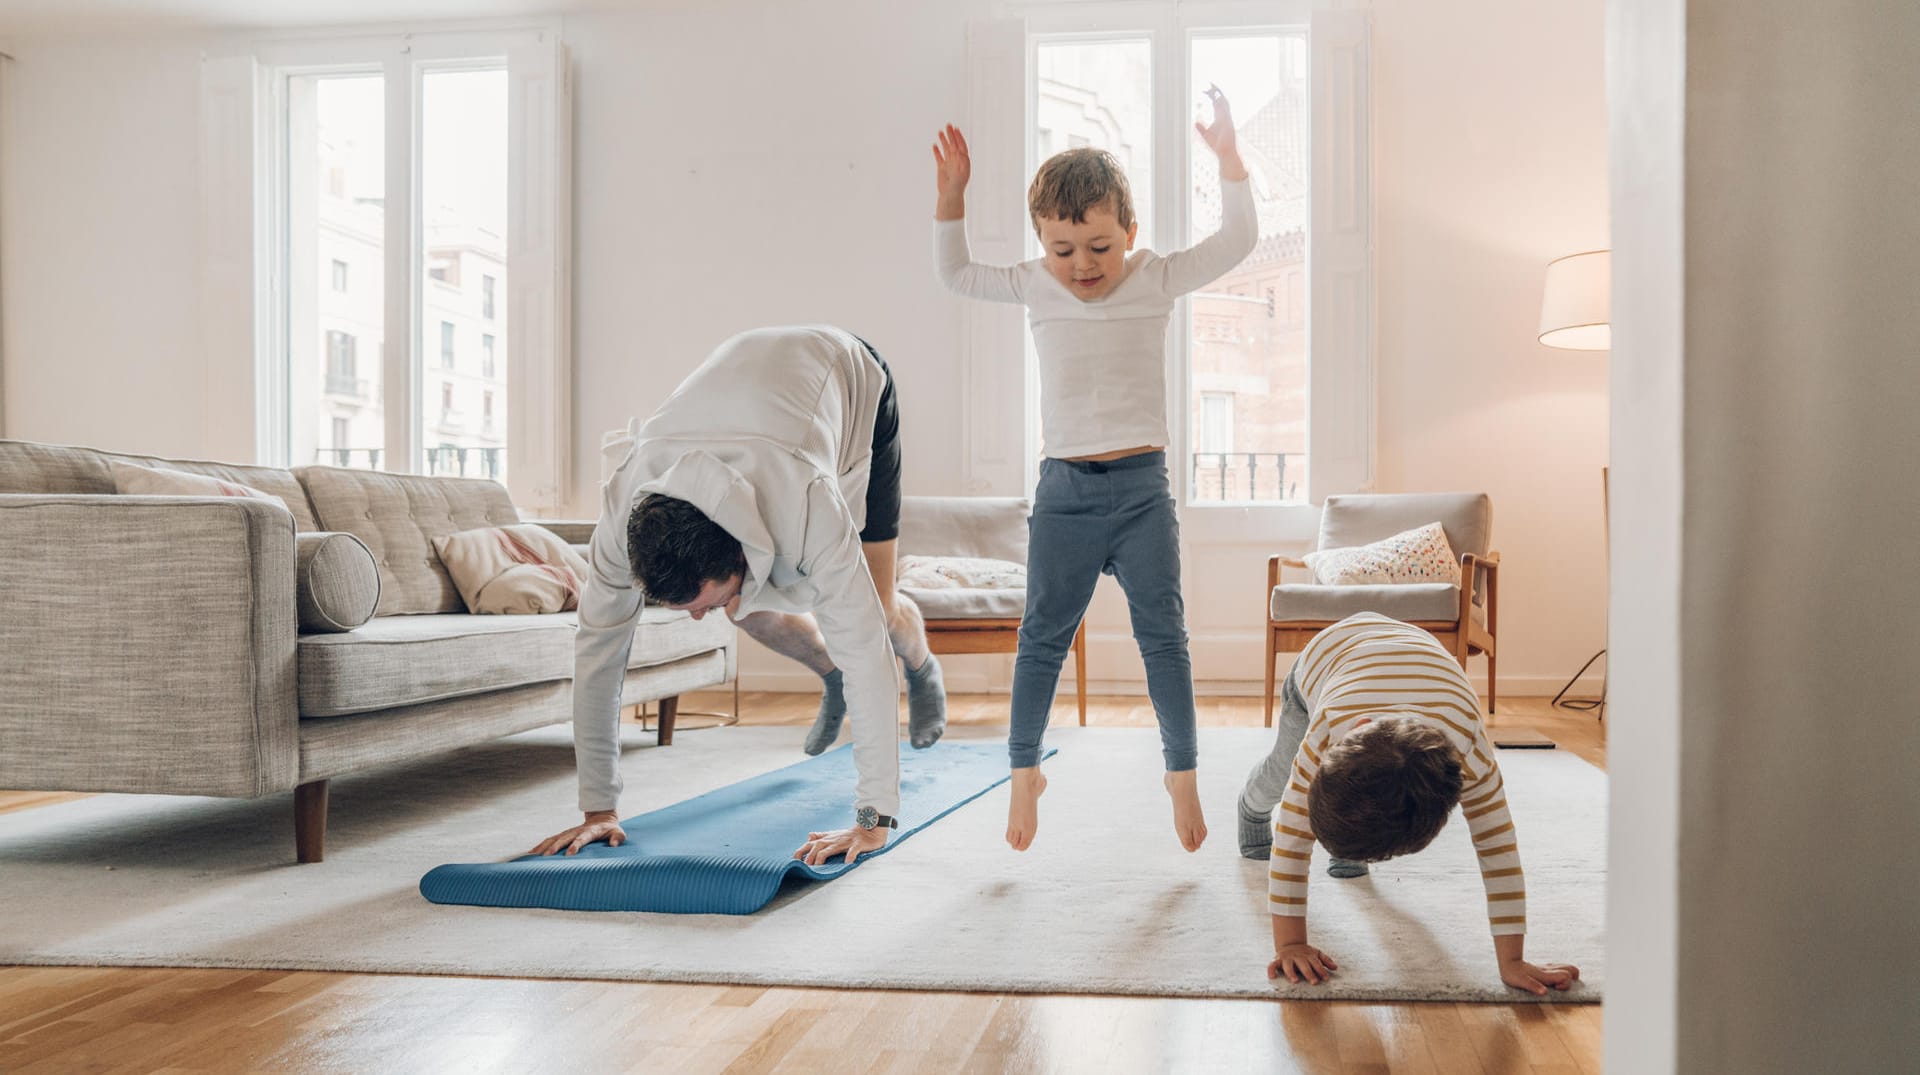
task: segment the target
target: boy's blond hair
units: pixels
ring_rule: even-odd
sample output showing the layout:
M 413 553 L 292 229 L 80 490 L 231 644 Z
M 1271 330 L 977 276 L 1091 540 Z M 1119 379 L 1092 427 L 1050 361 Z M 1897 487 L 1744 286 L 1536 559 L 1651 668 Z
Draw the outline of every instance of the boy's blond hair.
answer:
M 1122 230 L 1130 230 L 1135 222 L 1128 181 L 1118 161 L 1107 151 L 1089 147 L 1079 147 L 1056 154 L 1043 163 L 1036 174 L 1028 192 L 1030 218 L 1037 234 L 1042 217 L 1084 223 L 1088 211 L 1105 206 L 1112 207 Z

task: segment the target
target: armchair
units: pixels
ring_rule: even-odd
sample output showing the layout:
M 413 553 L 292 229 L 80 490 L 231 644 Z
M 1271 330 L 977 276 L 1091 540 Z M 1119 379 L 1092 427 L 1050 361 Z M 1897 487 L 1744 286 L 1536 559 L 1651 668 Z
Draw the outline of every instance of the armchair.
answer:
M 1027 519 L 1031 505 L 1026 498 L 974 497 L 908 497 L 902 503 L 898 555 L 990 558 L 1025 564 L 1027 552 Z M 901 588 L 901 594 L 914 601 L 924 617 L 930 649 L 936 654 L 977 653 L 1010 653 L 1018 651 L 1018 629 L 1025 605 L 1025 590 L 919 589 Z M 1086 725 L 1086 685 L 1085 622 L 1077 628 L 1071 647 L 1075 665 L 1079 724 Z
M 1470 655 L 1482 654 L 1488 659 L 1487 711 L 1494 712 L 1496 696 L 1498 553 L 1490 550 L 1491 505 L 1485 493 L 1446 493 L 1330 496 L 1325 503 L 1316 548 L 1321 550 L 1364 545 L 1438 520 L 1456 554 L 1462 558 L 1461 584 L 1436 583 L 1331 586 L 1282 580 L 1283 568 L 1307 568 L 1302 559 L 1277 555 L 1269 559 L 1267 573 L 1267 622 L 1265 656 L 1265 722 L 1272 726 L 1277 653 L 1300 651 L 1316 633 L 1355 613 L 1372 610 L 1432 632 L 1465 668 Z

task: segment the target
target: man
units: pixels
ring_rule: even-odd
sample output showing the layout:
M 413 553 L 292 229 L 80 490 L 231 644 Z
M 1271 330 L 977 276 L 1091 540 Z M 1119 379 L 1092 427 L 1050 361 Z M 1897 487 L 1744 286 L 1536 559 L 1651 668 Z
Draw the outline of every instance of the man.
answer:
M 535 853 L 576 852 L 593 841 L 625 842 L 618 820 L 619 700 L 637 618 L 646 599 L 700 617 L 721 610 L 761 643 L 807 665 L 824 678 L 823 704 L 805 749 L 817 755 L 837 738 L 842 718 L 851 713 L 857 784 L 849 828 L 811 835 L 795 855 L 815 866 L 842 852 L 848 862 L 885 845 L 899 808 L 896 686 L 891 662 L 898 653 L 910 684 L 910 739 L 916 748 L 931 746 L 945 729 L 945 692 L 916 607 L 894 594 L 901 465 L 897 405 L 890 369 L 864 341 L 836 327 L 806 326 L 750 330 L 723 343 L 638 430 L 628 453 L 603 487 L 603 508 L 590 545 L 590 576 L 580 601 L 574 686 L 574 725 L 582 823 L 541 842 Z

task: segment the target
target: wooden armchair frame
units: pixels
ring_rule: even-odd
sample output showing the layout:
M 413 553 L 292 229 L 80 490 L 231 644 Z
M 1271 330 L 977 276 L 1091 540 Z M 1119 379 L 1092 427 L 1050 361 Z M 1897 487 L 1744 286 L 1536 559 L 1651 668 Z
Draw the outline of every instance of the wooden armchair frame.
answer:
M 1018 629 L 1021 621 L 1017 618 L 986 618 L 976 619 L 955 618 L 951 619 L 925 619 L 925 626 L 930 651 L 936 654 L 1014 653 L 1018 651 Z M 1087 726 L 1086 626 L 1083 620 L 1076 630 L 1071 646 L 1074 662 L 1079 726 Z
M 1464 670 L 1471 655 L 1485 655 L 1488 669 L 1487 696 L 1488 713 L 1494 712 L 1496 699 L 1497 601 L 1500 554 L 1492 550 L 1483 558 L 1470 553 L 1462 555 L 1462 580 L 1457 621 L 1410 621 L 1412 625 L 1431 632 L 1457 659 Z M 1307 568 L 1306 562 L 1298 558 L 1276 555 L 1269 558 L 1265 593 L 1267 624 L 1265 648 L 1265 725 L 1273 726 L 1276 657 L 1280 652 L 1299 652 L 1319 632 L 1339 621 L 1331 620 L 1277 620 L 1272 617 L 1273 592 L 1280 585 L 1282 567 Z M 1479 583 L 1480 568 L 1486 570 L 1485 599 L 1486 619 L 1484 624 L 1473 619 L 1471 613 Z

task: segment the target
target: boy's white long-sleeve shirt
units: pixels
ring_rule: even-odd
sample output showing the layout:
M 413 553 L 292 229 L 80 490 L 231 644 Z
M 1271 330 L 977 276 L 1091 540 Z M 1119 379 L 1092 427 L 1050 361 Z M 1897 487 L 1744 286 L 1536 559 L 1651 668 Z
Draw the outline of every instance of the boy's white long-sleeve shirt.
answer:
M 1189 249 L 1163 256 L 1144 249 L 1128 257 L 1126 274 L 1112 292 L 1098 300 L 1084 302 L 1047 272 L 1044 255 L 1010 267 L 973 264 L 963 220 L 935 221 L 936 270 L 940 280 L 953 291 L 973 298 L 1026 305 L 1039 363 L 1043 451 L 1048 457 L 1069 458 L 1128 448 L 1168 445 L 1166 335 L 1174 301 L 1229 272 L 1251 252 L 1258 238 L 1257 217 L 1249 180 L 1223 181 L 1221 229 Z
M 761 611 L 815 614 L 830 657 L 843 674 L 858 777 L 854 805 L 899 814 L 897 681 L 885 617 L 861 548 L 875 418 L 886 378 L 877 360 L 854 335 L 827 325 L 757 329 L 727 340 L 637 429 L 617 469 L 603 485 L 602 510 L 591 540 L 589 576 L 579 605 L 573 707 L 580 809 L 587 812 L 616 810 L 621 790 L 618 715 L 622 687 L 644 595 L 633 578 L 626 547 L 626 524 L 632 508 L 649 493 L 660 493 L 690 502 L 742 543 L 748 565 L 736 616 Z

